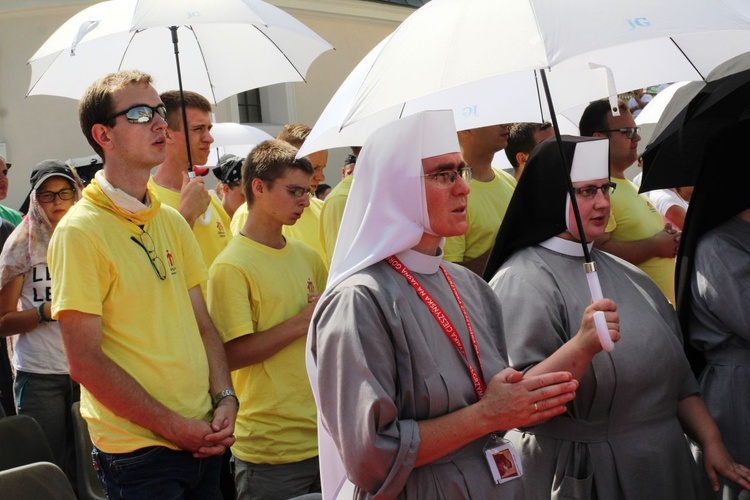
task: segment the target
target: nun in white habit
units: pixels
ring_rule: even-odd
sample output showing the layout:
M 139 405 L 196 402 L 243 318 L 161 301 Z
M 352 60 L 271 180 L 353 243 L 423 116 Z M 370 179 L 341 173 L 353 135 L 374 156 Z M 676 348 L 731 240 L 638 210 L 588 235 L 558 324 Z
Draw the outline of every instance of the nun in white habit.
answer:
M 569 373 L 558 372 L 522 379 L 520 372 L 508 370 L 498 302 L 485 282 L 465 268 L 441 261 L 443 238 L 465 232 L 469 172 L 461 159 L 451 111 L 432 111 L 415 115 L 385 126 L 370 137 L 360 154 L 333 259 L 327 288 L 314 314 L 310 336 L 312 357 L 317 365 L 311 376 L 319 408 L 323 493 L 326 498 L 346 498 L 338 493 L 345 474 L 354 486 L 354 498 L 462 499 L 525 498 L 519 479 L 496 485 L 483 451 L 492 432 L 538 423 L 563 412 L 577 385 Z M 438 323 L 447 317 L 451 325 Z
M 635 267 L 607 253 L 591 250 L 606 299 L 592 303 L 582 265 L 584 261 L 578 229 L 575 225 L 557 144 L 551 139 L 540 144 L 529 159 L 500 230 L 485 275 L 494 276 L 490 284 L 503 305 L 502 322 L 506 335 L 510 365 L 528 375 L 549 370 L 568 370 L 581 383 L 574 401 L 569 404 L 567 412 L 535 427 L 510 431 L 506 435 L 520 453 L 525 473 L 522 479 L 529 499 L 693 499 L 706 498 L 702 474 L 693 461 L 684 432 L 700 443 L 707 456 L 705 467 L 715 486 L 717 474 L 747 483 L 750 471 L 732 461 L 700 396 L 699 389 L 683 351 L 679 326 L 673 309 L 650 278 Z M 608 140 L 562 136 L 562 147 L 567 159 L 587 242 L 593 240 L 605 230 L 609 215 L 609 193 L 615 188 L 609 180 Z M 596 337 L 580 330 L 582 314 L 594 307 L 605 311 L 612 339 L 617 342 L 612 353 L 604 352 Z

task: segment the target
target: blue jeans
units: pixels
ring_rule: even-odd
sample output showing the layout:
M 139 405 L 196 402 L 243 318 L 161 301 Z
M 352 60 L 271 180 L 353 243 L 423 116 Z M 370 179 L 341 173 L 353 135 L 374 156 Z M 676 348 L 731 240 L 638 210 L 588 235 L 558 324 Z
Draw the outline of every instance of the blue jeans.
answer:
M 219 478 L 221 467 L 221 456 L 214 456 L 203 459 L 194 458 L 189 452 L 158 446 L 139 449 L 130 453 L 118 454 L 103 453 L 94 447 L 92 454 L 99 478 L 109 499 L 153 499 L 163 500 L 192 499 L 201 500 L 222 499 L 219 487 Z

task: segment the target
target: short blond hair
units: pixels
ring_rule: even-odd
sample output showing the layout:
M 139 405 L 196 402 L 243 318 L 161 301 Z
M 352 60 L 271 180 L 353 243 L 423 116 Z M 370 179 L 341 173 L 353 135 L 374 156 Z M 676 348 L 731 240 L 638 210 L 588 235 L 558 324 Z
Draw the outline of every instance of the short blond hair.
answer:
M 284 126 L 277 136 L 276 139 L 284 141 L 299 149 L 307 138 L 311 131 L 311 129 L 308 125 L 297 123 L 299 124 L 288 124 Z

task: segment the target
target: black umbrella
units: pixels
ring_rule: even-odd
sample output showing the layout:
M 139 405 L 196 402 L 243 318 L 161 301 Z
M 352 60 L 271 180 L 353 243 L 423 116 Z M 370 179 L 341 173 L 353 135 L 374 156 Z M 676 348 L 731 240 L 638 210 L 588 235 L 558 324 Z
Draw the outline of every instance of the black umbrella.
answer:
M 694 256 L 697 245 L 703 235 L 750 206 L 750 170 L 741 159 L 745 156 L 750 135 L 750 52 L 723 63 L 708 78 L 709 82 L 689 85 L 677 92 L 667 108 L 659 125 L 660 130 L 644 152 L 644 178 L 641 191 L 668 187 L 695 186 L 688 210 L 678 253 L 675 277 L 676 307 L 684 336 L 686 353 L 697 376 L 705 365 L 703 353 L 690 346 L 689 333 L 691 298 L 691 278 L 694 271 Z
M 691 287 L 691 278 L 694 271 L 694 257 L 696 248 L 702 236 L 750 206 L 750 171 L 745 162 L 739 160 L 746 154 L 748 137 L 750 137 L 750 117 L 739 121 L 723 130 L 714 140 L 707 144 L 704 156 L 701 160 L 681 239 L 677 260 L 675 279 L 677 310 L 684 337 L 685 351 L 696 375 L 700 374 L 705 363 L 703 353 L 693 348 L 689 341 L 689 328 L 692 292 Z
M 745 53 L 722 64 L 709 74 L 705 82 L 693 82 L 677 91 L 665 109 L 654 132 L 653 138 L 643 153 L 643 180 L 640 191 L 644 192 L 657 189 L 695 185 L 707 148 L 721 138 L 726 130 L 745 118 L 750 110 L 746 107 L 750 100 L 750 53 Z

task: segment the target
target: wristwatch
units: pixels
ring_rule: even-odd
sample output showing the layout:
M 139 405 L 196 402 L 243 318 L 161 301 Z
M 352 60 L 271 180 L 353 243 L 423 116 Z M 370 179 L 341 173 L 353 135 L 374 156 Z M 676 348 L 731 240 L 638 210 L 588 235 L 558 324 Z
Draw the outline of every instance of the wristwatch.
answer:
M 222 400 L 228 397 L 234 398 L 239 409 L 240 403 L 238 397 L 233 389 L 226 389 L 218 393 L 214 398 L 214 403 L 213 405 L 215 409 Z

